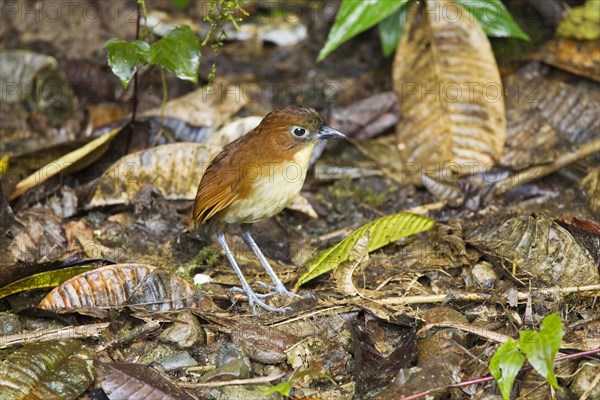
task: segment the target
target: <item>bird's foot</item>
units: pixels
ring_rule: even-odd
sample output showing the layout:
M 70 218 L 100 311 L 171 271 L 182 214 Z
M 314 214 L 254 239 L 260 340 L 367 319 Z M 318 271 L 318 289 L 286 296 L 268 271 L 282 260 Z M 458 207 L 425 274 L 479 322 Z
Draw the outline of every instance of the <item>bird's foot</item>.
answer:
M 253 292 L 255 296 L 256 297 L 260 299 L 265 299 L 271 297 L 276 294 L 278 293 L 274 292 L 266 293 L 265 294 Z M 233 292 L 241 293 L 248 296 L 249 298 L 247 291 L 240 287 L 233 287 L 229 290 Z
M 257 284 L 262 287 L 273 292 L 269 293 L 270 294 L 277 294 L 289 297 L 295 297 L 300 298 L 301 296 L 290 291 L 282 284 L 281 283 L 274 286 L 266 284 L 265 282 L 257 281 Z
M 242 288 L 238 287 L 233 287 L 231 290 L 235 292 L 239 292 L 245 294 L 248 298 L 248 302 L 253 314 L 257 314 L 256 306 L 257 306 L 269 312 L 287 312 L 293 309 L 289 307 L 273 307 L 265 303 L 263 300 L 276 294 L 276 292 L 272 292 L 265 294 L 260 294 L 255 292 L 251 289 L 247 291 Z

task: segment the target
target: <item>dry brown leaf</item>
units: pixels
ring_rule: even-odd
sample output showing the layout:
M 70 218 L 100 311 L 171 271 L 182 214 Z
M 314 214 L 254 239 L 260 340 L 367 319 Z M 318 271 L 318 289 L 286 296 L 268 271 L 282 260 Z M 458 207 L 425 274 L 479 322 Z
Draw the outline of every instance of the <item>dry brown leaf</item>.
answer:
M 140 264 L 118 264 L 102 267 L 74 277 L 55 288 L 43 298 L 37 307 L 47 310 L 57 312 L 81 312 L 90 314 L 87 309 L 101 309 L 118 307 L 123 305 L 131 295 L 139 283 L 147 276 L 156 269 L 156 267 Z M 92 311 L 91 314 L 98 315 Z
M 580 185 L 584 192 L 590 209 L 599 219 L 600 217 L 600 167 L 596 167 L 589 172 L 580 182 Z
M 353 282 L 353 275 L 357 267 L 365 262 L 369 259 L 368 251 L 369 241 L 369 231 L 365 235 L 358 239 L 350 251 L 348 259 L 341 264 L 332 274 L 332 278 L 336 285 L 336 289 L 343 294 L 350 296 L 358 296 L 360 294 Z
M 98 371 L 101 378 L 101 384 L 102 388 L 108 397 L 112 400 L 122 399 L 123 400 L 135 399 L 156 400 L 190 400 L 195 399 L 175 384 L 152 368 L 144 364 L 124 363 L 101 363 Z
M 520 216 L 508 220 L 498 227 L 483 226 L 469 236 L 468 242 L 480 249 L 491 258 L 498 261 L 508 271 L 515 270 L 518 278 L 530 277 L 535 283 L 565 286 L 579 286 L 600 283 L 600 278 L 597 267 L 588 251 L 577 243 L 568 231 L 550 219 L 544 216 Z
M 423 2 L 415 2 L 411 11 L 394 60 L 393 73 L 394 88 L 396 92 L 403 117 L 397 126 L 398 144 L 404 163 L 421 165 L 430 172 L 442 168 L 450 162 L 459 175 L 489 170 L 501 156 L 506 134 L 504 102 L 502 84 L 491 46 L 479 23 L 467 10 L 463 9 L 453 0 L 427 0 Z
M 108 169 L 101 176 L 87 208 L 127 203 L 134 197 L 143 186 L 152 185 L 160 190 L 164 197 L 169 200 L 193 200 L 201 177 L 211 159 L 218 154 L 220 148 L 216 146 L 202 143 L 174 143 L 155 147 L 130 154 L 122 158 Z
M 586 41 L 582 41 L 569 38 L 556 38 L 547 42 L 533 58 L 544 62 L 577 75 L 585 77 L 596 81 L 600 81 L 600 43 L 598 40 Z

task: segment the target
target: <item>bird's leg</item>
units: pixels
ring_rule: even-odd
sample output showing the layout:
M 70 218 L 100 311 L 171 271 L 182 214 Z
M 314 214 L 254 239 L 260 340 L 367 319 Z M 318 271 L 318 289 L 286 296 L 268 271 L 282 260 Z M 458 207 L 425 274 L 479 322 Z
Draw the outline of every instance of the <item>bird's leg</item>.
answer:
M 299 297 L 299 296 L 287 290 L 286 288 L 270 265 L 260 249 L 254 240 L 251 235 L 251 224 L 242 224 L 241 226 L 242 236 L 247 245 L 251 248 L 259 260 L 264 269 L 266 270 L 275 286 L 274 290 L 276 293 L 290 297 Z
M 288 308 L 278 308 L 272 307 L 263 302 L 250 286 L 245 278 L 230 249 L 226 242 L 224 233 L 218 233 L 216 236 L 218 242 L 223 249 L 230 264 L 234 270 L 242 286 L 243 292 L 247 295 L 250 308 L 255 314 L 255 305 L 256 305 L 270 312 L 284 312 L 290 309 Z

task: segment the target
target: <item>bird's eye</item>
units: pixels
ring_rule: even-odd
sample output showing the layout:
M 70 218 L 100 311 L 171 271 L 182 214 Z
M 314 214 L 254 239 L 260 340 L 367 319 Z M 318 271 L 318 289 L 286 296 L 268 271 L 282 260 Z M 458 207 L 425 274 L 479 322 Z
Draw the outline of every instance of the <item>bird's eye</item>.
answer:
M 307 131 L 306 130 L 305 128 L 299 127 L 294 127 L 293 130 L 294 135 L 298 137 L 301 137 L 305 135 Z

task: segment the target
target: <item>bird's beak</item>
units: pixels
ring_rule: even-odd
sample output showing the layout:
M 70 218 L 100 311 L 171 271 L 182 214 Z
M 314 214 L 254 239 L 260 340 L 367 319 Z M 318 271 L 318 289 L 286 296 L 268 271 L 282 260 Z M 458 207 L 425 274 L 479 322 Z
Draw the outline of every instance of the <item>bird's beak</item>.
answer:
M 348 137 L 342 133 L 326 125 L 322 125 L 319 132 L 318 137 L 320 139 L 345 139 Z

